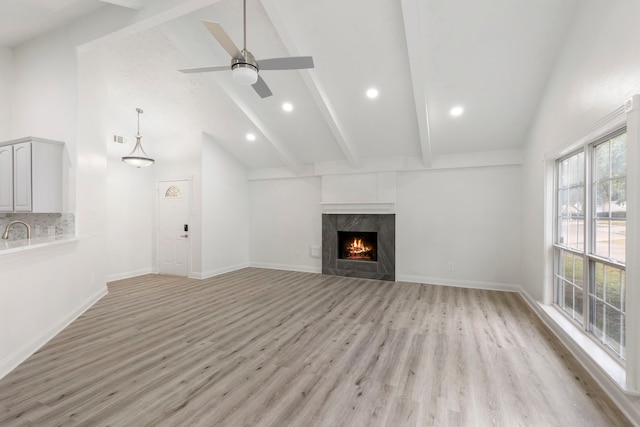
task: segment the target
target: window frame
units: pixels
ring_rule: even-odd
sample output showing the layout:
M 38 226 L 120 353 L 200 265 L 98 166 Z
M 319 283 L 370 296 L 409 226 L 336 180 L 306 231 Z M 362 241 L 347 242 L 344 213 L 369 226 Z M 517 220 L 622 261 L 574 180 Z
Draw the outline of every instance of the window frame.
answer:
M 626 306 L 624 311 L 614 308 L 622 313 L 624 325 L 619 342 L 622 351 L 618 352 L 592 331 L 592 318 L 593 314 L 591 296 L 597 297 L 595 289 L 595 263 L 600 263 L 607 267 L 612 267 L 621 271 L 626 275 L 626 255 L 624 263 L 595 254 L 596 250 L 595 242 L 597 217 L 595 199 L 597 184 L 593 179 L 595 168 L 595 147 L 623 134 L 627 134 L 625 142 L 628 146 L 628 137 L 627 125 L 625 124 L 594 140 L 586 141 L 575 149 L 555 159 L 553 177 L 553 231 L 552 235 L 553 265 L 553 304 L 561 314 L 579 328 L 593 341 L 601 348 L 611 355 L 613 359 L 624 367 L 626 366 L 626 349 L 627 339 Z M 560 214 L 559 197 L 560 191 L 572 189 L 570 182 L 566 187 L 560 187 L 560 166 L 562 162 L 575 156 L 583 153 L 583 187 L 582 191 L 583 211 L 582 249 L 569 246 L 570 239 L 560 244 L 560 222 L 562 218 Z M 560 292 L 568 282 L 576 290 L 575 280 L 568 281 L 565 276 L 560 275 L 560 259 L 566 254 L 582 258 L 582 304 L 581 322 L 576 319 L 575 312 L 571 314 L 565 310 L 565 300 L 560 301 Z M 625 169 L 625 183 L 627 182 L 628 170 Z M 565 283 L 561 290 L 559 284 L 560 280 Z M 610 181 L 614 179 L 611 175 L 606 179 Z M 628 220 L 625 215 L 625 229 Z M 628 152 L 627 154 L 627 169 L 628 167 Z M 575 279 L 575 269 L 572 277 Z

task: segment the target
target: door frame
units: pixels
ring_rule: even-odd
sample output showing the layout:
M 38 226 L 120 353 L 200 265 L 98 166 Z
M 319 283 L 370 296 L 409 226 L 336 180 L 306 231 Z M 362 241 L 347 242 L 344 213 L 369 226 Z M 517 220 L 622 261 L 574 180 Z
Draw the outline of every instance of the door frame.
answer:
M 178 177 L 180 178 L 166 179 L 160 179 L 156 181 L 155 188 L 156 197 L 155 204 L 155 223 L 153 236 L 154 254 L 154 269 L 156 274 L 159 274 L 160 270 L 160 250 L 159 223 L 160 195 L 159 190 L 161 183 L 182 181 L 185 182 L 189 190 L 189 195 L 186 201 L 188 209 L 189 233 L 187 257 L 187 277 L 191 278 L 193 273 L 192 256 L 193 251 L 191 234 L 193 231 L 193 194 L 193 177 Z

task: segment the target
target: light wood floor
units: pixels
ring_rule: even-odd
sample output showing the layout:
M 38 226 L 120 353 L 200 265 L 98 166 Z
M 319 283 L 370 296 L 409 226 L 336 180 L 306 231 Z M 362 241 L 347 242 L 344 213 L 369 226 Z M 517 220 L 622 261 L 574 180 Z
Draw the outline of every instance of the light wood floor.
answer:
M 533 314 L 517 294 L 326 276 L 314 274 L 255 269 L 247 269 L 202 281 L 165 276 L 149 275 L 109 284 L 110 293 L 33 356 L 0 381 L 0 425 L 67 426 L 245 426 L 622 426 L 630 424 Z

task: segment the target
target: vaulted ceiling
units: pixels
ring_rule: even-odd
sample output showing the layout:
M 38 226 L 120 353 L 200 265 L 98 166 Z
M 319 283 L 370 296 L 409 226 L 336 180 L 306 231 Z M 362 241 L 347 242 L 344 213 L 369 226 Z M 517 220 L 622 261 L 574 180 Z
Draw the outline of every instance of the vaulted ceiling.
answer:
M 189 0 L 190 7 L 171 6 L 169 16 L 151 0 L 23 0 L 0 5 L 0 45 L 11 47 L 102 8 L 127 8 L 135 16 L 154 17 L 158 24 L 138 30 L 137 37 L 127 45 L 132 59 L 132 84 L 146 85 L 143 75 L 156 75 L 187 82 L 201 94 L 197 115 L 202 130 L 210 134 L 247 168 L 257 171 L 283 167 L 295 173 L 322 173 L 322 169 L 389 170 L 429 168 L 475 157 L 491 157 L 516 163 L 565 35 L 579 4 L 574 0 L 302 0 L 247 0 L 247 48 L 259 59 L 303 55 L 313 56 L 315 69 L 294 71 L 260 71 L 274 95 L 262 100 L 252 88 L 234 84 L 230 71 L 189 74 L 178 73 L 178 69 L 229 64 L 229 55 L 204 27 L 201 20 L 218 21 L 238 47 L 242 47 L 242 0 Z M 372 100 L 365 95 L 368 88 L 376 88 L 380 95 Z M 451 116 L 450 110 L 457 105 L 465 109 L 460 116 Z M 282 110 L 284 101 L 294 105 L 291 113 Z M 253 143 L 245 139 L 248 132 L 257 136 Z

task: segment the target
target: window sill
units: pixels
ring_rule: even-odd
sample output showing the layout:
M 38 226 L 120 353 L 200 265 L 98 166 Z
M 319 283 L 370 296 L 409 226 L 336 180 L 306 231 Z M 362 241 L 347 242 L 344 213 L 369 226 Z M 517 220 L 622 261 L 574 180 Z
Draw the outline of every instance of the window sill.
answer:
M 628 389 L 626 383 L 626 372 L 624 367 L 612 356 L 595 342 L 582 330 L 575 325 L 560 312 L 555 306 L 543 304 L 536 302 L 537 307 L 542 311 L 546 318 L 552 321 L 554 325 L 549 325 L 554 333 L 567 345 L 568 343 L 557 332 L 563 332 L 566 338 L 570 339 L 573 345 L 568 345 L 569 350 L 580 360 L 584 360 L 584 356 L 576 355 L 574 351 L 577 349 L 582 351 L 602 372 L 626 394 L 636 396 L 640 395 L 637 391 Z

